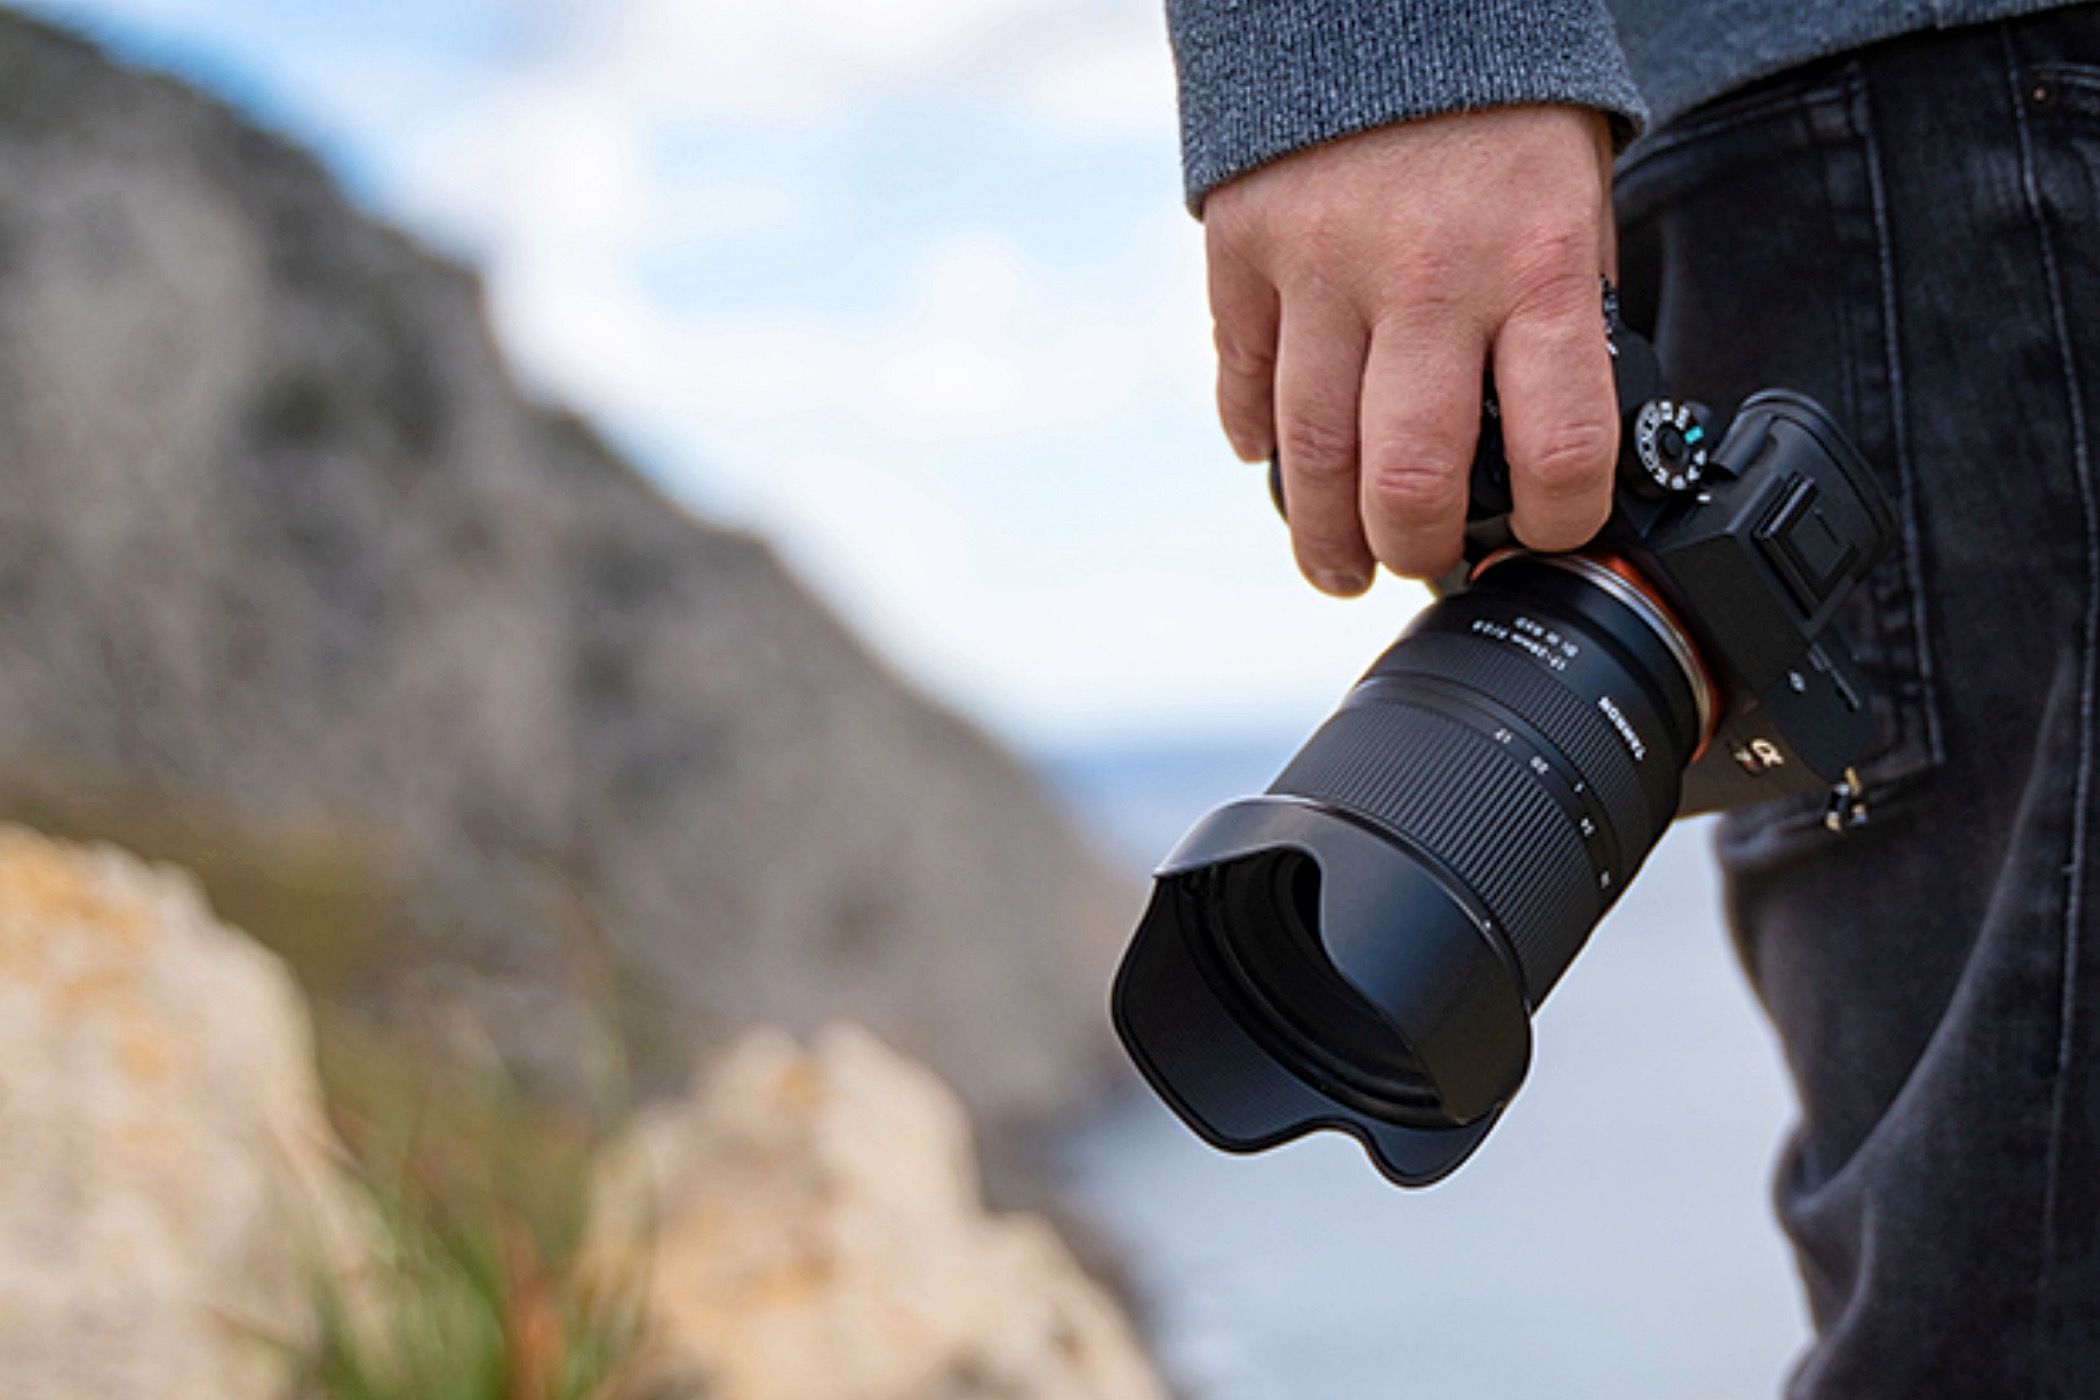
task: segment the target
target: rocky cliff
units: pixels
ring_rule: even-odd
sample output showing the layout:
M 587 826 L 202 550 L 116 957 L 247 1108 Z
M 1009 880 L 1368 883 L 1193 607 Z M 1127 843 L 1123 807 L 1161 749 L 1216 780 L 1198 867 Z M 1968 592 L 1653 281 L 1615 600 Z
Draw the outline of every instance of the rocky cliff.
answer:
M 647 1084 L 682 1085 L 695 1052 L 750 1020 L 801 1028 L 848 1013 L 932 1064 L 995 1120 L 1064 1105 L 1103 1063 L 1099 1007 L 1127 899 L 1020 765 L 887 672 L 752 539 L 711 526 L 669 503 L 577 419 L 522 397 L 488 338 L 475 279 L 353 210 L 313 161 L 175 82 L 123 69 L 81 42 L 0 14 L 0 806 L 79 834 L 114 834 L 222 876 L 239 899 L 242 843 L 281 844 L 257 860 L 277 896 L 354 893 L 359 913 L 317 935 L 321 963 L 358 967 L 357 996 L 382 1009 L 410 994 L 463 1003 L 513 1057 L 558 1075 L 584 1036 L 574 990 L 580 948 L 608 948 L 629 1050 Z M 341 948 L 369 918 L 392 933 L 369 960 Z M 281 860 L 285 840 L 327 861 Z

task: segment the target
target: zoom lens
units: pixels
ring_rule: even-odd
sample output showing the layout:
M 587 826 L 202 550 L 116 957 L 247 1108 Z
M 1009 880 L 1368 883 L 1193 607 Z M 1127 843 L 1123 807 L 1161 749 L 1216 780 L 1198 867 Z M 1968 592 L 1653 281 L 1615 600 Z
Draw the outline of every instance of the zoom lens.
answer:
M 1160 871 L 1153 899 L 1118 977 L 1113 1004 L 1118 1032 L 1150 1083 L 1201 1136 L 1228 1150 L 1255 1151 L 1321 1126 L 1354 1133 L 1389 1177 L 1414 1185 L 1445 1175 L 1473 1149 L 1521 1082 L 1530 1056 L 1530 1019 L 1675 815 L 1683 771 L 1713 724 L 1714 694 L 1684 633 L 1630 572 L 1586 556 L 1512 555 L 1492 564 L 1464 591 L 1434 603 L 1371 669 L 1262 796 L 1224 807 L 1200 823 Z

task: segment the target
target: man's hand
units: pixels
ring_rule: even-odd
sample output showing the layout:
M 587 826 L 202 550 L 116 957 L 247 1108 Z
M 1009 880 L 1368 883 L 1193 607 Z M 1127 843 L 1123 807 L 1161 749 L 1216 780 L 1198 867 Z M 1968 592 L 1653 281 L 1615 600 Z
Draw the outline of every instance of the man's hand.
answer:
M 1611 266 L 1610 131 L 1602 114 L 1566 106 L 1529 106 L 1446 116 L 1369 131 L 1284 157 L 1215 189 L 1204 204 L 1222 422 L 1237 454 L 1253 462 L 1280 451 L 1293 545 L 1301 571 L 1324 592 L 1353 596 L 1369 586 L 1377 561 L 1406 576 L 1433 577 L 1459 562 L 1469 471 L 1479 429 L 1483 368 L 1493 365 L 1512 477 L 1515 534 L 1530 547 L 1549 550 L 1582 546 L 1606 520 L 1619 431 L 1597 281 Z

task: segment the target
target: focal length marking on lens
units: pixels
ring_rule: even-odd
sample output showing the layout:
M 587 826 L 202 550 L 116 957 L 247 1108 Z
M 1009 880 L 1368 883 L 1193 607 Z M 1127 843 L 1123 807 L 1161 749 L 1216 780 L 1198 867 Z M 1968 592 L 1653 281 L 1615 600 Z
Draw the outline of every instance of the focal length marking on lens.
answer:
M 1582 650 L 1576 641 L 1566 638 L 1557 630 L 1520 613 L 1507 622 L 1489 617 L 1476 618 L 1468 625 L 1472 633 L 1516 647 L 1557 673 L 1566 671 L 1569 661 L 1579 657 Z
M 1577 829 L 1585 853 L 1597 877 L 1597 887 L 1607 902 L 1621 878 L 1633 872 L 1620 870 L 1621 840 L 1605 809 L 1574 761 L 1541 731 L 1488 694 L 1431 674 L 1411 673 L 1405 677 L 1386 677 L 1361 684 L 1357 696 L 1374 702 L 1419 705 L 1433 697 L 1438 710 L 1455 719 L 1468 720 L 1514 758 Z

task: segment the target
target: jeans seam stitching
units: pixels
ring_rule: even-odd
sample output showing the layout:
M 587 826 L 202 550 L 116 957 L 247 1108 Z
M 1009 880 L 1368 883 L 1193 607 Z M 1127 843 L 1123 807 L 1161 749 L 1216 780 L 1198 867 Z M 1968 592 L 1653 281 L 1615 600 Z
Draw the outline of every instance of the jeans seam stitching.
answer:
M 1944 757 L 1927 624 L 1921 538 L 1918 523 L 1918 497 L 1910 448 L 1899 327 L 1899 313 L 1892 241 L 1879 142 L 1872 114 L 1871 95 L 1863 78 L 1858 80 L 1857 123 L 1864 144 L 1882 301 L 1882 352 L 1885 360 L 1890 418 L 1891 450 L 1900 491 L 1904 556 L 1903 565 L 1910 611 L 1909 665 L 1916 682 L 1915 705 L 1897 704 L 1899 727 L 1904 727 L 1901 711 L 1914 708 L 1921 717 L 1927 765 L 1938 766 Z
M 2087 809 L 2091 784 L 2096 638 L 2100 638 L 2100 531 L 2096 517 L 2088 439 L 2057 258 L 2043 206 L 2019 57 L 2009 34 L 2001 33 L 2021 163 L 2022 190 L 2044 268 L 2052 325 L 2067 395 L 2075 470 L 2085 528 L 2087 561 L 2087 601 L 2081 640 L 2077 765 L 2074 781 L 2069 860 L 2065 864 L 2065 912 L 2060 953 L 2059 1032 L 2046 1147 L 2042 1231 L 2037 1285 L 2036 1343 L 2038 1357 L 2047 1357 L 2051 1311 L 2049 1289 L 2054 1270 L 2054 1242 L 2063 1133 L 2068 1107 L 2068 1084 L 2075 1011 L 2075 978 L 2083 888 Z
M 1858 333 L 1854 317 L 1840 299 L 1840 313 L 1836 319 L 1839 342 L 1839 356 L 1842 367 L 1843 421 L 1857 423 L 1860 419 L 1860 404 L 1863 396 L 1859 378 Z M 1845 207 L 1837 184 L 1839 176 L 1829 160 L 1820 163 L 1820 191 L 1828 220 L 1833 246 L 1842 247 L 1846 244 Z M 1857 140 L 1856 119 L 1850 110 L 1851 101 L 1856 95 L 1856 82 L 1844 89 L 1847 100 L 1844 116 L 1848 135 Z

